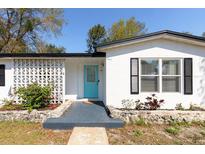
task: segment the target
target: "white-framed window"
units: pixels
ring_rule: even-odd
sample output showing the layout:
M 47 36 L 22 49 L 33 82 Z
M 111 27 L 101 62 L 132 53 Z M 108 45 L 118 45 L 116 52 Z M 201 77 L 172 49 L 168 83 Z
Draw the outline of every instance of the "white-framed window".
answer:
M 158 59 L 141 59 L 141 91 L 144 92 L 158 92 L 159 90 L 159 63 Z
M 158 58 L 160 59 L 154 58 L 144 58 L 140 59 L 140 86 L 141 92 L 181 92 L 181 83 L 182 78 L 181 67 L 181 59 L 173 58 L 174 59 Z
M 166 60 L 162 59 L 162 92 L 180 92 L 181 90 L 181 64 L 179 59 L 177 60 L 178 59 L 172 60 L 168 60 L 168 59 Z

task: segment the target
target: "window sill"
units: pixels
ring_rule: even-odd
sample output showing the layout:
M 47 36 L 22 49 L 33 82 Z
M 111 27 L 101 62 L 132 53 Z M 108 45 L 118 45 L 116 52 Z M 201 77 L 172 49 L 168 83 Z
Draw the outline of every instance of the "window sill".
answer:
M 184 93 L 178 92 L 141 92 L 138 94 L 151 94 L 149 93 L 158 94 L 180 94 L 180 95 Z

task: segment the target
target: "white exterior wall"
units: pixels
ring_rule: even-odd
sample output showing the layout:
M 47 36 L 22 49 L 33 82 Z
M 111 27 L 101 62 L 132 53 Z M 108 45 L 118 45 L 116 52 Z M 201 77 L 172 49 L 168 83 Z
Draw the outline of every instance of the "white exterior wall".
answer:
M 0 64 L 4 64 L 5 66 L 5 86 L 0 86 L 0 106 L 3 103 L 2 100 L 3 99 L 8 97 L 8 95 L 11 91 L 11 90 L 13 83 L 13 60 L 4 59 L 0 59 Z
M 65 59 L 64 72 L 65 72 L 64 79 L 64 88 L 63 86 L 64 92 L 64 99 L 70 99 L 75 100 L 80 98 L 84 98 L 84 65 L 89 65 L 93 64 L 94 65 L 98 65 L 99 70 L 98 74 L 99 79 L 98 94 L 99 98 L 97 99 L 104 101 L 105 97 L 104 96 L 105 87 L 104 89 L 105 83 L 105 74 L 104 76 L 105 71 L 104 67 L 105 62 L 105 58 L 99 58 L 95 57 L 91 58 L 78 58 L 72 57 L 74 58 L 67 58 Z M 0 104 L 4 103 L 1 100 L 5 98 L 8 98 L 8 95 L 10 91 L 13 87 L 13 78 L 14 74 L 13 70 L 13 59 L 0 59 L 0 64 L 5 64 L 5 86 L 0 86 Z
M 106 54 L 106 104 L 116 107 L 122 107 L 122 99 L 129 99 L 145 101 L 145 98 L 153 92 L 148 93 L 144 93 L 139 91 L 139 94 L 130 94 L 130 58 L 176 58 L 193 58 L 193 95 L 183 95 L 183 70 L 181 70 L 182 76 L 182 88 L 180 93 L 161 93 L 163 92 L 156 93 L 160 99 L 164 99 L 166 103 L 164 104 L 163 108 L 174 108 L 177 103 L 182 103 L 184 107 L 189 107 L 190 103 L 199 104 L 205 103 L 205 48 L 203 47 L 193 45 L 189 44 L 185 44 L 168 40 L 159 40 L 151 41 L 138 44 L 132 45 L 105 50 Z M 139 85 L 140 88 L 140 82 Z
M 104 100 L 103 92 L 104 86 L 103 81 L 104 83 L 103 71 L 104 73 L 104 64 L 105 58 L 69 58 L 65 60 L 65 99 L 69 99 L 74 100 L 82 98 L 84 98 L 84 65 L 98 65 L 99 69 L 98 75 L 99 79 L 98 92 L 99 100 Z

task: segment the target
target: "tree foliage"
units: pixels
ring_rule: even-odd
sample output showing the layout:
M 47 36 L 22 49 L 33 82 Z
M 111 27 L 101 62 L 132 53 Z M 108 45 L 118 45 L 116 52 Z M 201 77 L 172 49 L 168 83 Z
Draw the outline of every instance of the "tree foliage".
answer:
M 99 24 L 98 24 L 96 25 L 95 25 L 89 30 L 88 35 L 87 44 L 88 48 L 88 52 L 95 52 L 95 46 L 100 43 L 101 43 L 105 40 L 106 32 L 105 27 Z
M 8 52 L 12 53 L 17 52 L 30 52 L 37 51 L 37 44 L 42 41 L 43 34 L 54 34 L 52 35 L 57 36 L 60 34 L 62 26 L 65 22 L 63 16 L 63 9 L 40 9 L 32 8 L 19 8 L 21 9 L 14 8 L 8 9 L 4 8 L 6 9 L 0 9 L 0 53 Z
M 88 48 L 88 52 L 93 52 L 95 51 L 94 47 L 98 44 L 105 42 L 108 42 L 117 40 L 127 38 L 144 34 L 147 31 L 145 27 L 145 24 L 140 22 L 135 19 L 135 17 L 132 17 L 127 20 L 121 19 L 117 22 L 113 23 L 111 27 L 107 30 L 106 31 L 105 27 L 99 24 L 94 26 L 89 30 L 88 35 L 87 44 Z
M 113 41 L 126 38 L 132 37 L 144 34 L 145 32 L 146 34 L 146 31 L 145 24 L 136 20 L 135 17 L 132 17 L 127 20 L 121 19 L 117 22 L 115 22 L 109 30 L 108 37 L 107 41 Z
M 57 47 L 56 45 L 52 44 L 43 44 L 43 43 L 40 45 L 38 45 L 38 52 L 41 53 L 65 53 L 65 48 L 63 47 Z

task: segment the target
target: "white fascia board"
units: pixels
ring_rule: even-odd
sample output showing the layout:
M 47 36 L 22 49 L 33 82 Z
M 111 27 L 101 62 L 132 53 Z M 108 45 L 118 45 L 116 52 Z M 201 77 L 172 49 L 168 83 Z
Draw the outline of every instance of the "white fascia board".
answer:
M 203 41 L 191 39 L 191 38 L 189 39 L 178 36 L 174 36 L 169 34 L 161 34 L 161 35 L 149 37 L 148 38 L 144 38 L 137 40 L 139 39 L 128 41 L 127 41 L 120 43 L 113 44 L 103 47 L 99 47 L 98 50 L 100 52 L 106 52 L 110 50 L 108 49 L 111 49 L 121 47 L 127 46 L 135 44 L 138 44 L 144 42 L 151 41 L 159 39 L 162 39 L 169 40 L 177 42 L 186 43 L 199 46 L 205 47 L 205 42 Z

